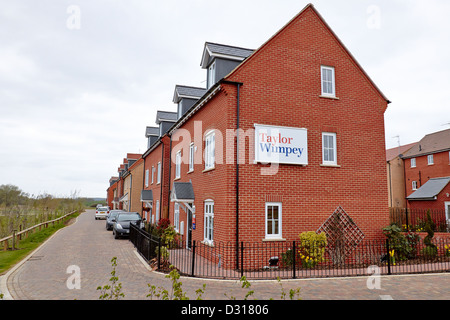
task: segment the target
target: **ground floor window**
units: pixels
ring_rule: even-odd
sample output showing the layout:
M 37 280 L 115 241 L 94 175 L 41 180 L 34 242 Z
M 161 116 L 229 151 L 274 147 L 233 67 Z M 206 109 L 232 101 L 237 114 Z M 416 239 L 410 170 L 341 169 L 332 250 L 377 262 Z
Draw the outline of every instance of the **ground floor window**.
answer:
M 204 241 L 207 243 L 211 244 L 213 243 L 214 225 L 214 202 L 212 201 L 205 201 L 205 210 L 204 215 L 205 213 L 204 224 Z
M 179 225 L 179 204 L 177 203 L 175 203 L 174 208 L 174 225 L 175 231 L 180 232 Z
M 282 238 L 282 223 L 281 225 L 282 203 L 267 202 L 265 208 L 265 229 L 266 227 L 265 238 L 268 239 L 278 239 Z

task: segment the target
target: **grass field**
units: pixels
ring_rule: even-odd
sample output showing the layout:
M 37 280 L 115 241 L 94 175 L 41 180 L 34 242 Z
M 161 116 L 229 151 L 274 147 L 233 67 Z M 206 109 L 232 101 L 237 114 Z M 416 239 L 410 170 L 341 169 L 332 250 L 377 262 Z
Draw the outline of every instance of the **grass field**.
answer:
M 64 227 L 68 224 L 70 220 L 75 218 L 81 213 L 74 213 L 64 219 L 59 223 L 44 229 L 32 233 L 25 239 L 20 240 L 18 244 L 16 244 L 17 250 L 0 251 L 0 275 L 4 274 L 12 267 L 23 259 L 39 246 L 52 235 L 58 230 Z

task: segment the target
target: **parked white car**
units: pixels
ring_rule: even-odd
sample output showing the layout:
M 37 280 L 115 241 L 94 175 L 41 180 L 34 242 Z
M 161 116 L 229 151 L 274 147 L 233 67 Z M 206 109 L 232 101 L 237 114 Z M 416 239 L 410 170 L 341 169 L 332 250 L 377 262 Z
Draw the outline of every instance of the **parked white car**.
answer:
M 110 209 L 110 208 L 106 206 L 101 206 L 103 207 L 98 207 L 96 210 L 95 216 L 95 220 L 100 219 L 106 219 L 107 215 L 108 216 Z

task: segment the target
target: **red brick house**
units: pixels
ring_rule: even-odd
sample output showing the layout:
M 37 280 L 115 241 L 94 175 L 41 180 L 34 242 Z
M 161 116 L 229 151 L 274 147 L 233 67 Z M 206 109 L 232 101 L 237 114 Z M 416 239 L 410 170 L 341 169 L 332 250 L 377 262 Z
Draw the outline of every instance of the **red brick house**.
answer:
M 450 219 L 450 129 L 429 134 L 419 141 L 416 145 L 403 155 L 403 159 L 405 163 L 405 172 L 406 192 L 408 204 L 408 208 L 415 209 L 429 209 L 446 211 L 446 219 Z
M 144 163 L 144 179 L 140 199 L 143 209 L 143 216 L 148 223 L 157 224 L 163 218 L 168 218 L 169 195 L 169 186 L 168 182 L 169 178 L 170 158 L 170 139 L 167 135 L 168 129 L 173 125 L 177 118 L 177 114 L 172 112 L 158 111 L 156 121 L 159 127 L 146 127 L 146 137 L 148 140 L 148 149 L 142 156 Z
M 117 183 L 119 179 L 119 177 L 111 177 L 109 181 L 110 186 L 108 187 L 107 192 L 107 197 L 106 201 L 108 206 L 112 209 L 114 208 L 114 199 L 115 195 L 117 192 Z
M 200 65 L 206 70 L 208 86 L 202 96 L 188 109 L 178 113 L 178 118 L 169 131 L 171 150 L 169 219 L 185 240 L 195 240 L 211 246 L 218 242 L 282 242 L 296 240 L 301 232 L 318 230 L 339 206 L 350 216 L 352 223 L 360 229 L 366 239 L 382 238 L 381 229 L 389 224 L 389 218 L 384 127 L 384 113 L 389 102 L 312 5 L 308 5 L 271 38 L 256 50 L 235 47 L 206 42 Z

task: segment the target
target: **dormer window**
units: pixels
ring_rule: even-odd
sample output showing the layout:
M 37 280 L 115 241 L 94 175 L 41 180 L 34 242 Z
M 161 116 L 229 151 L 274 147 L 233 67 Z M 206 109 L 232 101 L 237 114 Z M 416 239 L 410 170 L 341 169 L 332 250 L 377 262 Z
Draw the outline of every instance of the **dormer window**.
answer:
M 253 53 L 255 50 L 214 43 L 206 42 L 200 65 L 202 68 L 207 70 L 207 88 L 209 89 L 217 82 L 228 74 Z
M 216 61 L 213 61 L 209 67 L 208 68 L 208 76 L 207 74 L 208 82 L 208 89 L 212 87 L 214 85 L 215 81 L 215 71 Z
M 182 103 L 184 101 L 180 100 L 178 104 L 178 119 L 180 119 L 181 118 L 183 114 Z

